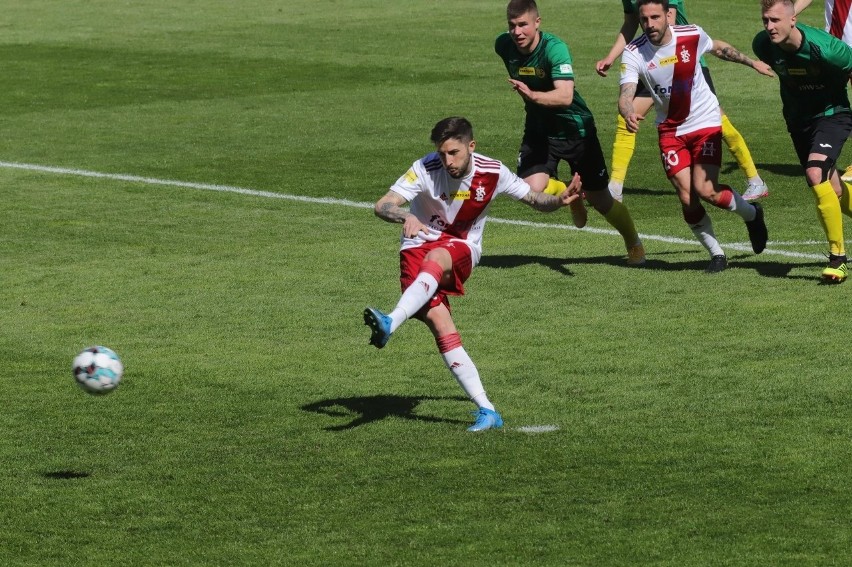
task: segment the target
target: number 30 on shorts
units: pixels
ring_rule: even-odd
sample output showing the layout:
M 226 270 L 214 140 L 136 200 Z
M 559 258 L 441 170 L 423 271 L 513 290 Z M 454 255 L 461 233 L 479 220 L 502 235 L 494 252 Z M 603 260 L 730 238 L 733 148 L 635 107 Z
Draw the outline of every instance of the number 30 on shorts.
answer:
M 679 166 L 679 158 L 678 153 L 674 150 L 670 150 L 667 152 L 662 152 L 661 157 L 664 167 L 667 171 L 674 167 Z

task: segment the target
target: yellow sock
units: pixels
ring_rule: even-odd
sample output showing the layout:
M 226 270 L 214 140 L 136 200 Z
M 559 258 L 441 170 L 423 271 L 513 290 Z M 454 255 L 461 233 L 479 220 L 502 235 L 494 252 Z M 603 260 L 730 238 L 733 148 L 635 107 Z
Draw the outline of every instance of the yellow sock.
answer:
M 631 216 L 627 208 L 623 203 L 613 200 L 613 205 L 609 212 L 604 217 L 610 225 L 614 227 L 623 237 L 626 247 L 630 247 L 640 243 L 639 236 Z
M 852 187 L 848 182 L 841 181 L 842 189 L 842 194 L 840 198 L 840 202 L 841 212 L 846 215 L 852 217 L 852 203 L 850 203 L 850 191 L 852 191 Z
M 628 167 L 635 149 L 636 134 L 628 131 L 626 125 L 624 118 L 619 114 L 617 117 L 617 127 L 612 152 L 612 159 L 610 180 L 623 185 L 626 178 Z
M 842 221 L 840 201 L 835 193 L 830 181 L 826 181 L 811 187 L 817 203 L 818 215 L 829 243 L 830 249 L 830 253 L 836 255 L 845 255 L 845 248 Z
M 724 140 L 730 151 L 735 158 L 739 166 L 748 179 L 750 180 L 758 175 L 758 173 L 747 145 L 743 137 L 730 121 L 727 116 L 722 114 L 722 135 Z
M 542 192 L 548 194 L 557 196 L 561 194 L 567 187 L 565 183 L 557 179 L 550 178 L 546 187 Z

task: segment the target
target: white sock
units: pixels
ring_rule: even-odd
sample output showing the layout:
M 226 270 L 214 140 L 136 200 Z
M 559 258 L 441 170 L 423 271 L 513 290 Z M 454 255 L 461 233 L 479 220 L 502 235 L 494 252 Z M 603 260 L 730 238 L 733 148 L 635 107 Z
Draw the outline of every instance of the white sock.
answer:
M 754 205 L 745 200 L 738 192 L 731 190 L 733 197 L 729 206 L 727 209 L 737 214 L 747 222 L 754 220 L 756 218 L 757 212 Z
M 492 410 L 496 409 L 488 398 L 476 367 L 461 344 L 460 336 L 457 333 L 443 337 L 437 339 L 439 350 L 446 365 L 470 399 L 480 407 Z
M 699 223 L 689 225 L 693 233 L 700 243 L 707 249 L 711 256 L 724 255 L 724 252 L 719 243 L 714 233 L 710 216 L 705 214 Z
M 749 178 L 748 183 L 752 185 L 762 185 L 765 183 L 762 179 L 758 174 L 757 176 Z
M 608 189 L 613 197 L 620 201 L 623 193 L 623 183 L 611 180 L 608 185 Z
M 392 333 L 408 319 L 415 314 L 425 305 L 429 302 L 438 290 L 438 282 L 431 274 L 424 272 L 420 272 L 414 281 L 403 293 L 396 307 L 389 314 L 392 320 L 391 328 Z

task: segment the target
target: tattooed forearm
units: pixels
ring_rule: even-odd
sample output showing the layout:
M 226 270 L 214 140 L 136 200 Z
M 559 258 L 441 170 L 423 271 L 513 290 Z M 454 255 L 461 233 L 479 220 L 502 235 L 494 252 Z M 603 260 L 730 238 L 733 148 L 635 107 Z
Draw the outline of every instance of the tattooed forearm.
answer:
M 626 83 L 620 86 L 620 95 L 618 101 L 618 106 L 620 114 L 625 117 L 634 112 L 633 101 L 637 88 L 637 83 Z
M 393 192 L 389 192 L 375 204 L 374 211 L 375 215 L 383 220 L 393 223 L 404 223 L 407 218 L 412 213 L 406 208 L 401 207 L 407 201 Z
M 545 193 L 530 191 L 521 201 L 535 209 L 542 212 L 550 212 L 555 210 L 562 206 L 562 202 L 559 197 Z
M 390 202 L 385 202 L 380 204 L 376 211 L 377 216 L 388 222 L 403 223 L 410 212 L 406 209 L 402 208 L 395 204 Z
M 723 60 L 742 64 L 748 66 L 753 66 L 753 61 L 731 45 L 720 41 L 714 42 L 714 47 L 711 53 L 717 57 Z

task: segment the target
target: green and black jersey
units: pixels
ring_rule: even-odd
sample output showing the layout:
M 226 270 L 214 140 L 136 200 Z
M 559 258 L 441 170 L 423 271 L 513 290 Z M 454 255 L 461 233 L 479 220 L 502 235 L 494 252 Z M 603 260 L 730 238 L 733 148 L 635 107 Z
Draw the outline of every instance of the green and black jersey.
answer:
M 794 53 L 787 52 L 772 43 L 766 30 L 758 33 L 753 41 L 753 50 L 758 58 L 772 67 L 780 81 L 780 92 L 783 105 L 783 114 L 790 131 L 797 130 L 816 118 L 850 112 L 850 105 L 846 89 L 852 67 L 852 48 L 823 30 L 797 23 L 797 27 L 803 34 L 802 46 Z
M 538 46 L 529 54 L 522 54 L 517 48 L 508 32 L 504 32 L 496 38 L 495 51 L 502 59 L 511 78 L 525 83 L 531 90 L 543 92 L 553 90 L 555 80 L 574 80 L 572 57 L 566 44 L 560 39 L 552 34 L 541 32 Z M 525 123 L 525 135 L 540 136 L 566 140 L 570 139 L 585 138 L 590 132 L 594 132 L 594 120 L 593 115 L 575 87 L 572 105 L 565 107 L 551 108 L 525 101 L 526 118 Z

